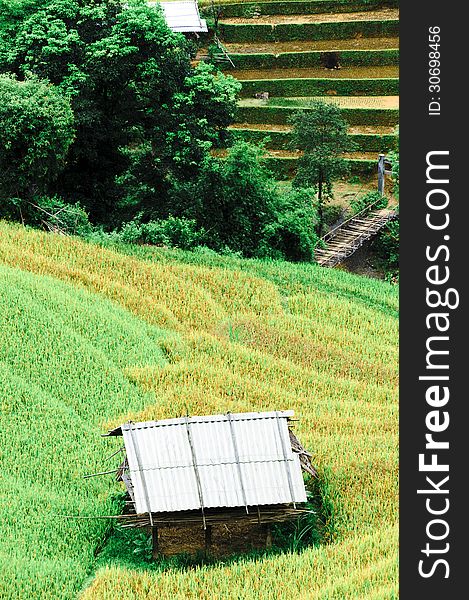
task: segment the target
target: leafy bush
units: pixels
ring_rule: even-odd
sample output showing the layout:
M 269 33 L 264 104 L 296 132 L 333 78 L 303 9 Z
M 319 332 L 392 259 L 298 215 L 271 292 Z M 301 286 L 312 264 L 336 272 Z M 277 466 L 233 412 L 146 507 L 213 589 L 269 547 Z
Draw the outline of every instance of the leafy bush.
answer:
M 32 224 L 40 225 L 47 230 L 54 231 L 60 233 L 85 237 L 91 233 L 92 227 L 87 213 L 78 202 L 74 204 L 67 203 L 57 196 L 51 197 L 45 197 L 35 198 L 33 202 L 28 203 L 31 209 L 30 213 Z
M 339 205 L 335 204 L 326 204 L 323 209 L 323 214 L 324 224 L 328 226 L 333 226 L 340 219 L 344 217 L 345 209 Z
M 267 167 L 264 148 L 239 140 L 229 150 L 226 158 L 208 156 L 203 163 L 199 176 L 194 180 L 183 183 L 179 182 L 173 185 L 170 203 L 177 211 L 191 221 L 196 232 L 194 222 L 198 225 L 196 240 L 190 240 L 183 245 L 179 240 L 176 245 L 189 248 L 199 245 L 204 245 L 222 254 L 233 256 L 283 258 L 295 261 L 312 260 L 317 239 L 314 229 L 317 224 L 317 212 L 313 189 L 295 189 L 286 194 L 280 192 Z
M 399 279 L 399 253 L 400 231 L 400 226 L 399 219 L 394 219 L 387 224 L 381 231 L 374 242 L 372 247 L 377 254 L 385 272 L 385 278 L 392 283 L 398 283 Z
M 75 235 L 87 238 L 93 233 L 93 227 L 89 220 L 87 213 L 78 202 L 74 204 L 70 204 L 58 197 L 39 196 L 29 200 L 17 198 L 11 198 L 4 201 L 0 207 L 0 217 L 9 220 L 21 220 L 23 224 L 66 235 Z
M 191 249 L 204 243 L 205 239 L 205 232 L 204 228 L 198 229 L 195 220 L 182 217 L 174 217 L 170 215 L 166 220 L 152 221 L 146 224 L 142 225 L 142 236 L 144 243 L 155 244 L 163 244 L 176 247 L 183 249 Z
M 265 165 L 263 149 L 240 140 L 230 149 L 226 158 L 219 158 L 207 156 L 196 180 L 179 187 L 175 192 L 177 197 L 175 201 L 184 206 L 189 217 L 195 218 L 199 226 L 205 229 L 210 235 L 207 239 L 207 245 L 218 251 L 228 248 L 234 252 L 241 252 L 245 256 L 253 256 L 257 254 L 262 238 L 263 229 L 274 217 L 274 207 L 277 197 L 275 183 Z
M 275 219 L 264 228 L 264 236 L 260 254 L 267 257 L 297 261 L 311 261 L 314 257 L 314 249 L 318 240 L 315 232 L 318 221 L 317 207 L 314 200 L 315 194 L 313 189 L 303 188 L 293 190 L 281 197 L 276 210 Z
M 384 208 L 388 205 L 388 198 L 377 191 L 373 191 L 365 194 L 357 198 L 350 201 L 350 205 L 353 216 L 359 213 L 369 206 L 372 205 L 370 209 L 363 214 L 366 214 L 372 210 Z
M 15 197 L 29 197 L 45 193 L 48 185 L 56 179 L 64 167 L 68 150 L 74 138 L 73 115 L 69 100 L 47 81 L 43 81 L 35 77 L 30 77 L 24 81 L 18 81 L 14 75 L 0 75 L 0 196 L 2 200 Z
M 201 228 L 197 228 L 196 220 L 182 217 L 175 217 L 170 215 L 167 219 L 154 220 L 147 223 L 141 223 L 141 214 L 134 219 L 124 224 L 120 231 L 111 235 L 112 240 L 128 243 L 138 244 L 136 243 L 175 247 L 187 250 L 194 248 L 203 244 L 205 240 L 205 230 Z

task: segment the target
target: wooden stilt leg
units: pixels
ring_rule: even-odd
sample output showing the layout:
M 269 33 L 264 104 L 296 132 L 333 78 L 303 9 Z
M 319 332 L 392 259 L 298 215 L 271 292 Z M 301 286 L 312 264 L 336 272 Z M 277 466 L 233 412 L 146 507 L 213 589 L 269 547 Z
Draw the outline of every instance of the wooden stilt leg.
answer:
M 210 554 L 211 550 L 212 542 L 212 527 L 211 525 L 207 525 L 205 531 L 205 552 L 207 555 Z
M 272 544 L 272 535 L 270 523 L 265 525 L 266 537 L 266 548 L 271 548 Z
M 152 556 L 154 559 L 158 557 L 159 553 L 158 529 L 157 527 L 156 527 L 152 527 Z

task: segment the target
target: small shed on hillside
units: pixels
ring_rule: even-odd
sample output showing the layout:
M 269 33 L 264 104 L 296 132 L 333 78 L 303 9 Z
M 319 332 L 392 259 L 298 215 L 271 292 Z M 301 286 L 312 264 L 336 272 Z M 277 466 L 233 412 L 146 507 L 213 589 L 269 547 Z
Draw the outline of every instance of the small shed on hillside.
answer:
M 184 33 L 196 33 L 207 32 L 208 30 L 206 21 L 200 17 L 197 0 L 184 0 L 186 1 L 162 2 L 148 2 L 149 6 L 157 4 L 161 4 L 168 27 L 173 31 Z
M 289 427 L 294 411 L 273 411 L 269 412 L 230 413 L 207 416 L 197 416 L 136 423 L 128 422 L 109 432 L 108 436 L 124 436 L 125 458 L 118 472 L 117 479 L 124 481 L 128 494 L 127 510 L 122 519 L 126 527 L 150 527 L 153 533 L 154 553 L 158 552 L 158 527 L 201 524 L 206 532 L 206 548 L 210 543 L 211 525 L 236 520 L 261 524 L 296 518 L 307 498 L 301 469 L 315 475 L 308 452 L 304 449 Z

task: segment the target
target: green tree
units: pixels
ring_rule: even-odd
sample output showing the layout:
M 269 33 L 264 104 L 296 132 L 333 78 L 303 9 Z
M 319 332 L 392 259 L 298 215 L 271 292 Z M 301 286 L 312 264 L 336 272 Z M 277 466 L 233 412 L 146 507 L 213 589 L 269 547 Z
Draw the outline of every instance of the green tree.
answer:
M 279 194 L 274 211 L 274 218 L 265 227 L 263 233 L 263 240 L 261 250 L 262 255 L 277 259 L 286 259 L 292 261 L 312 261 L 314 257 L 314 251 L 318 241 L 318 237 L 315 232 L 318 219 L 317 207 L 311 201 L 311 196 L 314 191 L 306 188 L 292 189 L 285 193 Z
M 202 68 L 196 71 L 192 68 L 193 44 L 168 28 L 159 7 L 149 7 L 144 0 L 132 0 L 125 4 L 117 0 L 97 0 L 91 3 L 80 0 L 50 0 L 27 11 L 22 19 L 17 17 L 10 24 L 10 35 L 0 35 L 0 71 L 11 71 L 22 77 L 31 72 L 52 82 L 70 97 L 76 121 L 76 139 L 70 150 L 67 166 L 53 191 L 73 201 L 80 200 L 95 221 L 112 222 L 118 205 L 133 212 L 150 206 L 162 216 L 166 194 L 173 180 L 191 174 L 232 117 L 237 87 L 231 78 Z
M 245 142 L 239 142 L 231 148 L 223 166 L 223 194 L 221 198 L 219 215 L 220 230 L 224 231 L 227 245 L 235 251 L 241 251 L 249 255 L 255 255 L 262 239 L 262 230 L 272 217 L 276 195 L 275 185 L 270 173 L 264 163 L 264 151 Z
M 230 148 L 226 159 L 207 155 L 197 177 L 177 185 L 174 189 L 173 206 L 179 205 L 187 207 L 184 216 L 195 219 L 198 226 L 207 232 L 207 242 L 214 250 L 223 250 L 227 248 L 235 252 L 240 252 L 247 256 L 257 255 L 261 246 L 265 226 L 274 219 L 274 211 L 277 200 L 277 192 L 275 184 L 264 163 L 263 157 L 264 153 L 263 149 L 241 141 Z
M 343 157 L 343 153 L 352 150 L 354 146 L 347 132 L 347 124 L 341 114 L 340 108 L 333 104 L 318 100 L 311 103 L 307 110 L 297 111 L 292 120 L 293 126 L 292 143 L 295 148 L 304 152 L 299 160 L 297 173 L 293 182 L 293 187 L 312 188 L 316 191 L 318 199 L 318 220 L 317 231 L 319 236 L 322 229 L 323 221 L 323 207 L 324 201 L 332 196 L 333 182 L 349 173 L 349 167 L 347 162 Z
M 237 94 L 241 85 L 232 77 L 223 75 L 212 66 L 201 62 L 183 81 L 178 92 L 174 93 L 170 102 L 164 107 L 165 113 L 163 119 L 161 112 L 157 115 L 158 119 L 142 136 L 140 143 L 128 148 L 129 166 L 119 180 L 122 189 L 125 193 L 122 204 L 132 211 L 144 212 L 148 218 L 155 219 L 165 218 L 170 214 L 183 215 L 191 211 L 195 199 L 181 192 L 181 183 L 198 179 L 200 170 L 205 168 L 209 150 L 221 144 L 226 127 L 234 120 Z
M 31 201 L 34 197 L 45 193 L 50 185 L 60 174 L 64 168 L 67 154 L 74 137 L 74 120 L 69 100 L 61 95 L 57 89 L 47 81 L 42 81 L 34 77 L 19 82 L 13 75 L 0 75 L 0 196 L 3 216 L 9 216 L 7 206 L 13 211 L 15 206 L 20 207 L 19 201 Z

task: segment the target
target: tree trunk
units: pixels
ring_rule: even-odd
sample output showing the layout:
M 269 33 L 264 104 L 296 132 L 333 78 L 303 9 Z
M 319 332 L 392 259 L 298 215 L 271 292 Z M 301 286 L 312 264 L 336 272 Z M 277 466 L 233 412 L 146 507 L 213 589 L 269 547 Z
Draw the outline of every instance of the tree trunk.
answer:
M 317 234 L 319 238 L 322 232 L 323 224 L 323 204 L 322 200 L 323 192 L 323 184 L 322 173 L 319 177 L 318 186 L 318 217 Z

